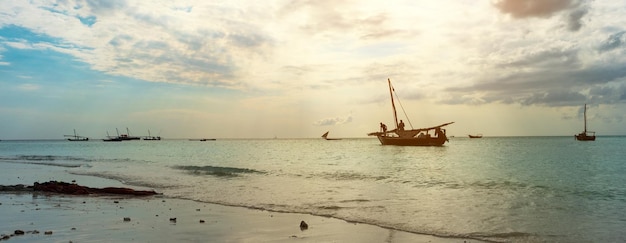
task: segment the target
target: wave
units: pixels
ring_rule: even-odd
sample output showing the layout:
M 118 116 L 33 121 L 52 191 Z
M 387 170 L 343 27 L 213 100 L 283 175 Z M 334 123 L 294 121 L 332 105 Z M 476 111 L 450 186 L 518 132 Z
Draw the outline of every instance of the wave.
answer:
M 172 168 L 185 171 L 187 173 L 197 175 L 209 175 L 221 177 L 234 177 L 239 176 L 242 174 L 247 174 L 254 173 L 265 174 L 265 172 L 260 171 L 251 169 L 243 168 L 228 167 L 210 166 L 173 166 Z
M 0 156 L 0 161 L 60 161 L 82 161 L 89 162 L 93 160 L 81 157 L 68 156 L 48 155 L 18 155 L 14 156 L 7 157 L 3 156 Z
M 328 172 L 313 174 L 309 177 L 324 178 L 331 180 L 344 181 L 354 180 L 361 181 L 380 181 L 385 180 L 389 178 L 389 176 L 377 175 L 370 175 L 356 172 L 344 171 L 336 171 L 334 172 Z
M 40 155 L 17 155 L 19 156 L 6 157 L 0 156 L 0 162 L 12 163 L 29 164 L 37 165 L 54 166 L 71 168 L 75 168 L 79 167 L 84 166 L 83 164 L 61 163 L 55 161 L 65 161 L 63 162 L 78 161 L 87 162 L 91 160 L 82 158 L 67 156 Z
M 472 233 L 457 235 L 460 237 L 478 239 L 487 241 L 498 242 L 524 241 L 525 242 L 534 242 L 538 240 L 537 235 L 532 233 L 518 232 L 515 231 L 511 232 L 494 233 L 476 232 Z

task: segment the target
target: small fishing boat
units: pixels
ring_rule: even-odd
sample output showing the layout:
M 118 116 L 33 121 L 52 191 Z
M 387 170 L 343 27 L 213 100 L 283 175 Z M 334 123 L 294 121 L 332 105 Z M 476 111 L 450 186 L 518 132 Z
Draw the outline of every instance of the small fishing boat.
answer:
M 68 137 L 67 140 L 70 141 L 88 141 L 89 139 L 88 137 L 80 136 L 77 134 L 75 128 L 74 131 L 74 135 L 65 135 L 63 136 Z
M 120 136 L 119 132 L 116 127 L 116 130 L 118 134 L 118 138 L 125 141 L 128 140 L 140 140 L 140 137 L 136 136 L 131 136 L 128 128 L 126 128 L 127 132 L 127 134 L 121 134 Z
M 387 130 L 386 124 L 380 123 L 381 131 L 377 132 L 368 133 L 368 136 L 376 136 L 383 145 L 412 146 L 441 146 L 449 140 L 446 135 L 446 131 L 442 127 L 455 123 L 453 122 L 445 123 L 437 126 L 425 128 L 411 129 L 407 130 L 403 127 L 405 126 L 403 121 L 398 122 L 398 118 L 395 105 L 394 98 L 395 90 L 392 85 L 390 79 L 388 79 L 389 90 L 391 98 L 391 103 L 394 116 L 395 125 L 395 129 L 391 130 Z M 429 133 L 434 132 L 434 136 Z
M 583 132 L 580 133 L 575 135 L 575 138 L 579 141 L 595 141 L 596 138 L 595 133 L 596 132 L 588 131 L 587 130 L 587 106 L 585 103 L 584 108 L 584 128 Z
M 109 134 L 107 130 L 106 134 L 107 132 L 107 138 L 106 138 L 101 141 L 108 142 L 121 142 L 122 140 L 118 135 L 117 137 L 111 136 Z
M 481 138 L 484 136 L 482 134 L 470 135 L 472 134 L 468 135 L 470 139 L 471 138 Z
M 143 138 L 143 140 L 161 140 L 161 137 L 159 136 L 151 136 L 150 131 L 149 129 L 148 132 L 149 135 Z
M 321 137 L 325 139 L 326 140 L 342 140 L 338 138 L 328 138 L 329 131 L 328 131 L 321 136 Z

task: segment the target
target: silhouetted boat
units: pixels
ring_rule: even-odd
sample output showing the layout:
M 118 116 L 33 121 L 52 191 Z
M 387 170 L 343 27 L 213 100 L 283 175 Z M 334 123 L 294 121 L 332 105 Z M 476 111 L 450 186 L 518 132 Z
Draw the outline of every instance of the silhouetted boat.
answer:
M 329 131 L 328 131 L 321 136 L 321 137 L 325 139 L 326 140 L 340 140 L 342 139 L 336 138 L 329 138 L 327 137 L 329 133 Z
M 70 137 L 66 140 L 71 141 L 87 141 L 90 139 L 87 137 L 79 136 L 76 132 L 75 128 L 74 131 L 74 135 L 63 135 L 66 137 Z
M 587 115 L 586 117 L 587 107 L 585 103 L 584 110 L 584 131 L 574 136 L 579 141 L 595 141 L 596 138 L 595 133 L 596 132 L 587 131 Z
M 107 132 L 107 138 L 103 139 L 104 142 L 120 142 L 123 140 L 118 137 L 120 136 L 114 137 L 109 135 L 108 130 Z
M 388 79 L 389 90 L 391 98 L 391 102 L 393 111 L 395 124 L 396 128 L 387 132 L 385 125 L 381 123 L 381 127 L 385 127 L 381 131 L 369 133 L 368 136 L 375 136 L 378 138 L 382 145 L 415 146 L 442 146 L 447 140 L 445 129 L 441 128 L 455 122 L 451 122 L 432 127 L 415 129 L 405 130 L 403 121 L 401 119 L 399 124 L 395 107 L 394 96 L 395 89 L 391 85 L 390 79 Z M 435 136 L 431 136 L 430 131 L 434 131 Z
M 140 140 L 140 137 L 136 136 L 130 136 L 130 132 L 128 128 L 126 128 L 127 132 L 127 134 L 122 134 L 120 135 L 116 127 L 117 134 L 118 132 L 118 137 L 116 137 L 122 140 L 122 141 L 133 140 Z
M 200 139 L 189 139 L 189 141 L 214 141 L 217 139 L 213 138 L 204 138 Z
M 153 137 L 155 136 L 151 136 L 150 131 L 149 129 L 148 132 L 149 135 L 143 138 L 143 140 L 161 140 L 161 137 L 159 136 Z
M 468 135 L 470 139 L 471 138 L 481 138 L 484 136 L 481 134 L 477 134 L 475 135 Z

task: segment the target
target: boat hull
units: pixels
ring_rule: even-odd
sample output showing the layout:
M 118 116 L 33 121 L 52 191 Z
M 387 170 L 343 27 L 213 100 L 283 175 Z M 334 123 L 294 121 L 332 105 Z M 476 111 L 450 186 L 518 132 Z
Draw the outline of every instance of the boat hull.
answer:
M 596 137 L 595 135 L 589 135 L 583 133 L 575 135 L 575 138 L 579 141 L 595 141 Z
M 383 136 L 377 136 L 382 145 L 408 146 L 443 146 L 447 139 L 446 137 L 428 138 L 423 138 L 409 137 L 405 138 L 401 137 Z

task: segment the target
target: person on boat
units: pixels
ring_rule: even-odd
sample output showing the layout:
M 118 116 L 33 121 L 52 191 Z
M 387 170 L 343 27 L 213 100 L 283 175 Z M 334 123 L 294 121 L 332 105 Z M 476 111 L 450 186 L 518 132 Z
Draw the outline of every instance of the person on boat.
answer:
M 438 128 L 435 129 L 435 135 L 440 138 L 441 137 L 445 137 L 445 129 L 442 129 L 438 127 Z
M 387 126 L 383 123 L 381 121 L 380 126 L 381 130 L 384 134 L 387 130 Z
M 403 131 L 404 131 L 404 127 L 405 125 L 401 119 L 400 122 L 398 125 L 398 130 Z

